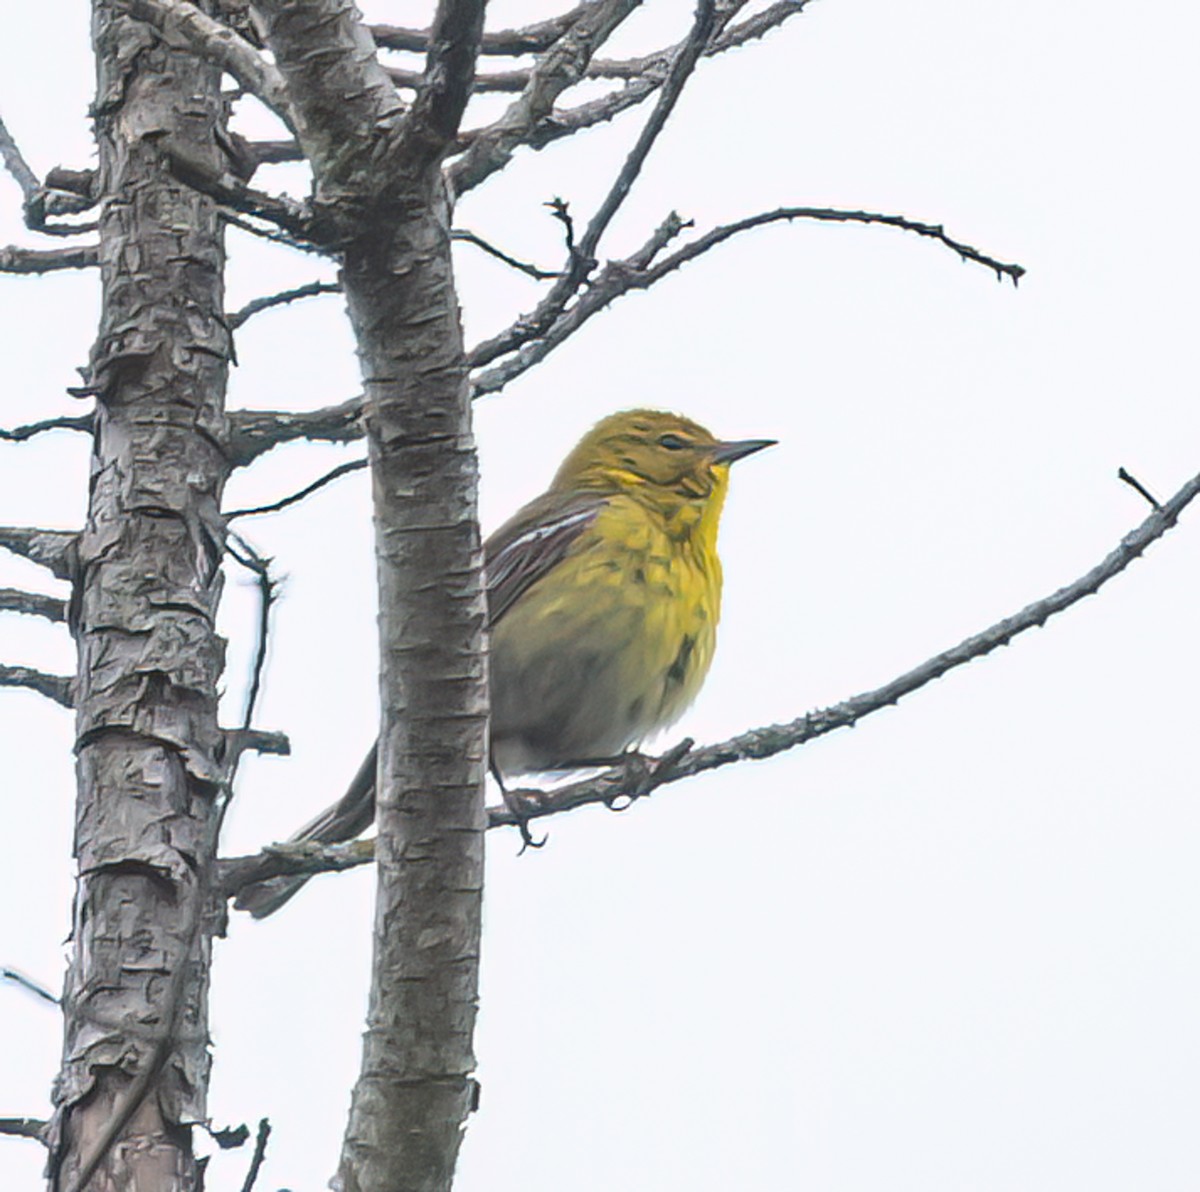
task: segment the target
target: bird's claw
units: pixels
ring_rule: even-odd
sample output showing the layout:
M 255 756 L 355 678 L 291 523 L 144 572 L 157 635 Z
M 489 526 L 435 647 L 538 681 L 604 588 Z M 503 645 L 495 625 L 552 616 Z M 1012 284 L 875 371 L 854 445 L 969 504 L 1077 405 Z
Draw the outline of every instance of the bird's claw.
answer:
M 649 794 L 660 782 L 663 775 L 671 770 L 692 748 L 694 741 L 686 737 L 658 758 L 633 750 L 627 751 L 621 758 L 622 773 L 618 792 L 604 799 L 604 803 L 610 810 L 620 812 L 627 810 L 639 798 Z
M 527 808 L 521 796 L 516 792 L 510 792 L 501 783 L 501 794 L 506 807 L 513 816 L 521 836 L 522 843 L 518 856 L 523 855 L 527 848 L 540 849 L 546 845 L 548 838 L 548 833 L 539 840 L 534 838 L 528 826 L 530 818 Z

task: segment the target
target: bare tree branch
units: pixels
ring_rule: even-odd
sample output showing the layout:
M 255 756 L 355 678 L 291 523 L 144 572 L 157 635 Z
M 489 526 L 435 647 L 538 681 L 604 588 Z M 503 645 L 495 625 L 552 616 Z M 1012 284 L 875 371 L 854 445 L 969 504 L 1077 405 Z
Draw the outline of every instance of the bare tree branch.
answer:
M 1200 493 L 1200 478 L 1198 474 L 1119 542 L 1114 551 L 1078 579 L 879 687 L 783 724 L 751 729 L 721 742 L 694 749 L 688 740 L 667 751 L 660 760 L 631 757 L 631 764 L 614 767 L 597 776 L 547 791 L 527 789 L 507 792 L 516 796 L 526 818 L 541 818 L 587 805 L 641 797 L 660 786 L 735 762 L 762 759 L 793 749 L 892 705 L 955 668 L 987 654 L 1093 594 L 1122 571 L 1175 525 L 1182 512 Z M 219 861 L 220 887 L 226 897 L 234 897 L 245 887 L 270 878 L 338 871 L 371 862 L 374 852 L 372 839 L 336 844 L 304 842 L 270 846 L 262 853 Z M 517 817 L 508 806 L 501 804 L 488 807 L 488 828 L 518 825 Z
M 570 108 L 552 108 L 536 123 L 521 142 L 536 150 L 597 124 L 609 121 L 653 95 L 666 80 L 670 63 L 683 46 L 681 42 L 671 47 L 629 60 L 598 60 L 587 67 L 584 77 L 626 79 L 626 85 L 621 89 Z M 718 5 L 716 24 L 703 56 L 714 56 L 763 36 L 806 8 L 812 0 L 780 0 L 737 24 L 729 23 L 744 6 L 744 0 L 732 0 Z M 526 77 L 529 72 L 508 72 L 502 75 L 480 75 L 477 90 L 508 90 Z M 494 125 L 466 131 L 460 137 L 460 143 L 467 149 Z M 469 185 L 478 185 L 482 176 Z M 460 190 L 470 189 L 465 183 Z
M 21 442 L 48 431 L 62 429 L 91 432 L 94 425 L 94 416 L 90 413 L 78 416 L 64 416 L 23 425 L 10 430 L 0 428 L 0 441 Z
M 0 664 L 0 687 L 24 687 L 48 698 L 66 708 L 73 708 L 72 681 L 69 677 L 48 674 L 32 668 Z
M 484 0 L 439 0 L 430 39 L 424 72 L 417 88 L 417 96 L 406 118 L 403 136 L 420 145 L 428 159 L 440 158 L 457 133 L 472 88 L 485 11 Z
M 38 250 L 12 245 L 0 248 L 0 273 L 29 274 L 42 274 L 58 270 L 96 267 L 99 262 L 97 244 L 88 244 L 59 249 Z
M 7 967 L 0 967 L 0 980 L 10 981 L 29 992 L 42 1001 L 56 1006 L 60 1004 L 60 999 L 53 994 L 50 990 L 36 980 L 17 970 Z
M 451 233 L 451 239 L 469 243 L 513 268 L 537 280 L 549 280 L 559 276 L 558 271 L 546 271 L 532 264 L 518 260 L 471 231 L 463 229 L 454 229 Z
M 40 190 L 40 182 L 20 151 L 2 118 L 0 118 L 0 159 L 9 173 L 18 184 L 26 204 L 33 203 Z
M 48 1123 L 39 1119 L 10 1117 L 0 1119 L 0 1135 L 29 1138 L 46 1145 L 45 1140 L 45 1133 Z
M 522 28 L 482 34 L 479 52 L 485 55 L 512 56 L 541 52 L 549 48 L 594 4 L 594 0 L 587 0 L 577 7 L 555 17 Z M 415 52 L 426 52 L 430 41 L 431 30 L 399 27 L 383 24 L 369 26 L 377 46 L 384 49 Z
M 235 79 L 247 91 L 255 95 L 291 129 L 295 127 L 284 81 L 278 70 L 263 58 L 253 46 L 227 25 L 211 17 L 187 0 L 126 0 L 131 14 L 151 25 L 168 43 L 188 49 L 218 66 Z
M 246 1176 L 242 1185 L 241 1192 L 252 1192 L 265 1157 L 266 1148 L 271 1131 L 271 1127 L 268 1119 L 264 1118 L 259 1121 L 254 1150 Z
M 596 0 L 576 10 L 576 18 L 531 69 L 529 81 L 522 93 L 498 121 L 474 134 L 469 148 L 446 172 L 451 191 L 460 195 L 506 165 L 516 148 L 526 140 L 535 126 L 549 114 L 558 95 L 581 79 L 594 52 L 639 5 L 640 0 Z
M 496 392 L 557 348 L 595 314 L 629 291 L 646 289 L 676 269 L 743 231 L 775 223 L 804 219 L 826 222 L 880 224 L 905 230 L 935 240 L 954 251 L 963 260 L 981 264 L 994 271 L 999 279 L 1009 278 L 1015 286 L 1025 272 L 1021 265 L 1006 263 L 948 235 L 943 227 L 889 214 L 814 207 L 786 207 L 759 214 L 713 229 L 654 264 L 655 251 L 649 252 L 674 215 L 631 257 L 609 263 L 570 307 L 565 306 L 571 295 L 560 292 L 552 306 L 553 292 L 529 315 L 523 316 L 498 335 L 476 346 L 468 355 L 475 367 L 512 351 L 511 357 L 475 376 L 473 391 L 476 397 Z
M 304 412 L 244 410 L 231 412 L 229 418 L 231 431 L 227 456 L 234 467 L 246 466 L 259 456 L 282 444 L 300 439 L 315 441 L 342 443 L 357 441 L 365 436 L 362 425 L 363 399 L 360 395 L 335 406 Z M 0 546 L 5 545 L 0 529 Z
M 60 599 L 39 593 L 30 592 L 7 588 L 0 588 L 0 611 L 11 611 L 31 615 L 41 616 L 54 622 L 66 622 L 66 602 Z
M 56 578 L 70 580 L 74 577 L 76 549 L 78 535 L 72 532 L 49 530 L 26 527 L 0 527 L 0 548 L 6 549 L 48 569 Z
M 364 469 L 368 466 L 368 459 L 358 459 L 341 464 L 299 491 L 272 503 L 260 506 L 239 509 L 229 512 L 226 516 L 227 521 L 237 518 L 277 512 L 298 502 L 346 474 Z
M 242 326 L 255 314 L 311 296 L 341 292 L 341 283 L 315 281 L 298 287 L 252 300 L 237 311 L 226 316 L 226 321 L 231 330 L 235 330 Z
M 710 36 L 716 19 L 713 0 L 700 0 L 692 30 L 675 57 L 655 107 L 607 193 L 576 246 L 570 252 L 566 268 L 532 314 L 523 317 L 505 332 L 473 350 L 468 357 L 472 364 L 483 364 L 548 331 L 595 266 L 594 257 L 602 237 L 628 195 L 651 149 L 670 115 Z

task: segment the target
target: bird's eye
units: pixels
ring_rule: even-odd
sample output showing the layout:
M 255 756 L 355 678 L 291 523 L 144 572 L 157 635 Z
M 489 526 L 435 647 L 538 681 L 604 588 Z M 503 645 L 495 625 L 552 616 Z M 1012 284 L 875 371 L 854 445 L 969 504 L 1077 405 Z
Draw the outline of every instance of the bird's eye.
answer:
M 661 436 L 658 440 L 659 445 L 669 450 L 679 450 L 687 447 L 688 443 L 678 435 L 672 433 L 668 433 Z

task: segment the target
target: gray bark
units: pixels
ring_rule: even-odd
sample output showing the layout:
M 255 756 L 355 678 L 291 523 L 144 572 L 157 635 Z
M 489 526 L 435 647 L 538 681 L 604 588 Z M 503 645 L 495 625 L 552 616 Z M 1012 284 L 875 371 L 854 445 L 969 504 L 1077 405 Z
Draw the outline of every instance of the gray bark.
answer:
M 197 1177 L 188 1124 L 204 1119 L 208 1078 L 207 991 L 210 945 L 202 907 L 213 848 L 223 740 L 217 724 L 217 689 L 224 647 L 214 630 L 224 543 L 219 504 L 226 473 L 223 404 L 230 339 L 222 321 L 224 257 L 220 222 L 211 202 L 174 177 L 168 163 L 176 158 L 218 165 L 219 71 L 160 40 L 109 0 L 95 0 L 93 25 L 98 74 L 96 131 L 100 154 L 102 310 L 88 386 L 97 399 L 89 511 L 78 545 L 73 624 L 78 647 L 76 852 L 78 867 L 71 960 L 64 997 L 65 1040 L 51 1141 L 51 1188 L 74 1189 L 99 1157 L 91 1192 L 191 1190 Z
M 446 0 L 438 7 L 423 84 L 411 109 L 404 110 L 352 8 L 341 0 L 261 3 L 267 38 L 287 86 L 302 147 L 314 169 L 316 206 L 329 220 L 344 248 L 343 285 L 360 355 L 373 482 L 380 603 L 382 723 L 380 732 L 378 881 L 371 991 L 364 1049 L 335 1186 L 348 1192 L 450 1189 L 464 1121 L 475 1098 L 472 1040 L 476 1009 L 482 890 L 487 707 L 483 593 L 468 375 L 451 266 L 450 213 L 439 160 L 454 135 L 468 94 L 482 22 L 479 0 Z

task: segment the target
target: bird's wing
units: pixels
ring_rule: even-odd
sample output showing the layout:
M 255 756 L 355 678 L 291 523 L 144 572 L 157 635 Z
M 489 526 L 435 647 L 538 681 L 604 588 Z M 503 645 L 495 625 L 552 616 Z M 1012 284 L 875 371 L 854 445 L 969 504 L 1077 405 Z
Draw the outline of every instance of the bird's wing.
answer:
M 581 494 L 569 497 L 551 492 L 533 500 L 489 538 L 484 546 L 486 583 L 490 622 L 494 625 L 523 593 L 559 563 L 579 536 L 593 523 L 605 500 L 601 494 Z

